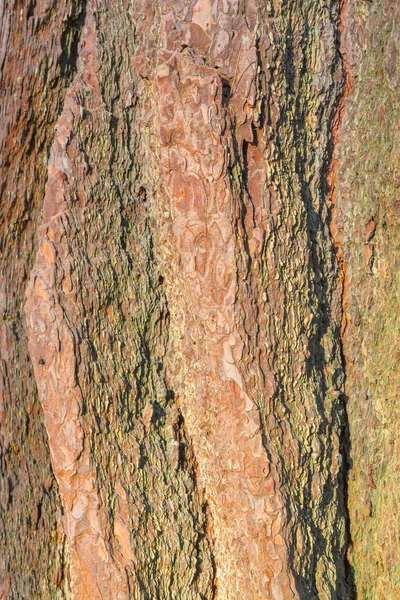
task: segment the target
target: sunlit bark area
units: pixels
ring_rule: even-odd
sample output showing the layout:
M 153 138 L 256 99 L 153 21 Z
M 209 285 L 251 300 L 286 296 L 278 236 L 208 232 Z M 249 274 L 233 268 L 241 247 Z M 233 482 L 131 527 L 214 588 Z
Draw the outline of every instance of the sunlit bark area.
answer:
M 399 376 L 399 146 L 398 142 L 400 9 L 395 0 L 290 0 L 74 0 L 0 1 L 1 272 L 0 477 L 0 599 L 149 600 L 396 600 L 400 594 L 398 523 L 399 445 L 397 436 Z

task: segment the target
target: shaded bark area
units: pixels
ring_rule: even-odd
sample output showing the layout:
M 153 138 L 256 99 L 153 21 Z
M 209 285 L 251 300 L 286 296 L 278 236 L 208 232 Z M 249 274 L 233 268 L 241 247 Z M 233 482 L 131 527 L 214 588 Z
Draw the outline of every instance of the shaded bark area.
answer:
M 399 55 L 400 5 L 390 0 L 367 3 L 349 2 L 346 10 L 343 49 L 348 71 L 349 91 L 345 101 L 336 154 L 337 206 L 336 225 L 338 241 L 346 273 L 346 285 L 344 301 L 344 349 L 346 362 L 348 407 L 350 439 L 349 504 L 352 544 L 349 556 L 355 572 L 355 582 L 359 599 L 397 598 L 400 594 L 399 517 L 399 465 L 400 455 L 398 429 L 399 415 L 399 336 L 398 325 L 399 303 L 399 221 L 400 215 L 399 192 L 400 181 L 398 128 L 394 126 L 399 116 Z
M 395 499 L 387 492 L 396 468 L 394 356 L 383 367 L 378 354 L 395 345 L 394 309 L 399 297 L 393 283 L 398 254 L 387 252 L 396 235 L 396 154 L 394 134 L 383 135 L 381 119 L 395 114 L 397 10 L 392 0 L 374 3 L 241 0 L 88 1 L 74 4 L 40 2 L 3 8 L 0 57 L 5 97 L 1 232 L 3 256 L 2 395 L 0 418 L 2 469 L 0 540 L 2 546 L 0 598 L 233 599 L 352 599 L 356 588 L 361 598 L 396 597 Z M 365 130 L 370 105 L 390 78 L 391 84 L 379 111 Z M 391 164 L 374 178 L 379 151 Z M 384 532 L 383 510 L 390 503 L 393 522 Z M 384 23 L 391 43 L 382 53 L 383 33 Z M 383 378 L 390 382 L 377 392 L 377 381 Z M 350 529 L 353 543 L 348 564 Z

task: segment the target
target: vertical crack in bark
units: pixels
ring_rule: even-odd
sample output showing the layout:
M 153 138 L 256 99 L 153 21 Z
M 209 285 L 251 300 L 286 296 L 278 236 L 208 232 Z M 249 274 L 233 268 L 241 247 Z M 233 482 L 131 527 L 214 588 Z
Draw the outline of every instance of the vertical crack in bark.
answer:
M 341 336 L 343 339 L 347 324 L 347 290 L 348 286 L 347 267 L 344 256 L 340 231 L 343 227 L 337 222 L 338 216 L 337 211 L 335 190 L 337 185 L 336 174 L 336 148 L 339 143 L 338 137 L 344 114 L 346 103 L 346 99 L 351 93 L 354 83 L 347 61 L 345 50 L 342 45 L 342 34 L 346 25 L 345 18 L 345 14 L 348 0 L 341 0 L 340 5 L 340 20 L 338 30 L 337 50 L 340 58 L 342 69 L 342 89 L 339 95 L 332 120 L 332 148 L 330 154 L 330 160 L 328 178 L 330 206 L 330 232 L 336 253 L 336 257 L 341 275 L 341 286 L 342 290 L 341 295 L 342 313 Z
M 341 292 L 341 316 L 340 339 L 340 349 L 344 375 L 344 388 L 343 401 L 345 409 L 345 421 L 343 425 L 341 444 L 341 452 L 343 459 L 343 481 L 344 507 L 346 518 L 346 551 L 345 558 L 346 580 L 350 600 L 356 599 L 357 595 L 354 576 L 354 570 L 349 560 L 348 554 L 352 545 L 348 499 L 348 481 L 351 462 L 350 456 L 351 448 L 351 437 L 348 413 L 348 406 L 349 399 L 346 394 L 346 357 L 344 349 L 344 337 L 347 325 L 348 297 L 348 282 L 347 265 L 344 255 L 341 232 L 342 228 L 338 221 L 337 200 L 336 196 L 337 178 L 336 172 L 337 166 L 337 158 L 336 153 L 339 142 L 339 132 L 343 119 L 346 106 L 346 100 L 353 88 L 354 82 L 347 60 L 345 49 L 342 42 L 343 32 L 346 25 L 346 12 L 349 0 L 341 0 L 338 27 L 337 49 L 342 69 L 342 89 L 339 95 L 332 120 L 332 129 L 331 133 L 332 145 L 327 183 L 329 189 L 330 211 L 329 221 L 330 233 L 334 247 L 339 272 Z

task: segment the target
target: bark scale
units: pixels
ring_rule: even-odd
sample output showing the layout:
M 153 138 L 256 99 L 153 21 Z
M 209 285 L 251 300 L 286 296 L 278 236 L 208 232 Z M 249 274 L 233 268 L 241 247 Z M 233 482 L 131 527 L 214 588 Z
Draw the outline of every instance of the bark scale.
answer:
M 364 134 L 357 128 L 371 96 L 352 102 L 352 95 L 364 93 L 355 81 L 356 69 L 365 66 L 362 35 L 372 35 L 362 22 L 369 10 L 379 22 L 393 9 L 392 41 L 398 28 L 393 1 L 361 8 L 354 3 L 185 0 L 110 2 L 94 0 L 74 6 L 55 2 L 7 8 L 2 41 L 13 32 L 17 52 L 24 34 L 32 55 L 23 64 L 6 52 L 2 70 L 10 125 L 4 129 L 4 185 L 2 205 L 5 315 L 3 345 L 2 478 L 13 477 L 19 500 L 3 494 L 0 539 L 14 538 L 13 551 L 3 551 L 3 598 L 103 598 L 262 599 L 353 598 L 355 587 L 366 598 L 379 598 L 384 584 L 396 598 L 395 542 L 382 544 L 379 518 L 387 496 L 376 494 L 378 511 L 367 514 L 369 527 L 359 526 L 366 495 L 362 484 L 369 462 L 361 442 L 364 414 L 360 394 L 368 400 L 377 367 L 358 357 L 358 347 L 378 334 L 373 315 L 384 306 L 390 320 L 397 297 L 383 271 L 379 292 L 364 275 L 359 238 L 350 233 L 356 222 L 348 217 L 348 181 L 365 194 L 356 177 L 363 152 L 351 145 Z M 386 440 L 378 467 L 382 491 L 396 467 L 394 448 L 395 396 L 389 413 L 368 437 L 373 452 Z M 17 504 L 28 510 L 39 510 L 37 542 L 25 528 L 17 532 Z M 361 558 L 372 539 L 378 545 L 386 581 L 381 584 L 373 557 L 364 565 Z M 36 109 L 29 96 L 51 72 L 54 80 Z M 384 254 L 388 238 L 377 239 L 367 263 L 376 270 L 375 251 Z M 22 72 L 27 109 L 9 77 Z M 19 574 L 16 561 L 27 555 L 35 575 Z M 361 301 L 367 316 L 363 328 L 350 316 Z M 366 224 L 368 253 L 377 223 L 376 212 Z M 367 476 L 369 502 L 377 478 L 376 469 Z M 365 60 L 372 70 L 378 59 L 373 49 Z M 27 457 L 18 465 L 16 438 Z M 389 348 L 393 329 L 388 324 L 383 343 Z M 11 157 L 13 139 L 20 139 L 18 156 Z M 23 74 L 35 61 L 44 68 Z M 10 223 L 19 225 L 18 235 L 9 235 Z M 26 328 L 21 312 L 26 288 Z M 355 138 L 346 137 L 352 117 Z M 395 140 L 379 141 L 384 152 Z M 362 215 L 372 209 L 360 200 Z M 23 512 L 23 528 L 32 521 Z

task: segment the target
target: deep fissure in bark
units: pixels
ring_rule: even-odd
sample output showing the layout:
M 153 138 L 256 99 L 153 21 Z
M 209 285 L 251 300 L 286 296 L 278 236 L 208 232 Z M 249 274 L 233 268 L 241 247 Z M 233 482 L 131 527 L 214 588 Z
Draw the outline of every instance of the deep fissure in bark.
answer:
M 344 408 L 344 420 L 342 428 L 340 447 L 343 463 L 343 495 L 346 524 L 346 538 L 345 569 L 349 600 L 357 600 L 357 595 L 354 569 L 349 559 L 348 553 L 352 545 L 350 522 L 348 487 L 348 482 L 351 465 L 351 440 L 348 411 L 348 403 L 349 399 L 346 393 L 346 358 L 343 338 L 346 328 L 346 294 L 347 278 L 346 274 L 347 266 L 344 261 L 342 246 L 337 229 L 332 226 L 333 214 L 336 209 L 335 187 L 337 186 L 335 169 L 336 165 L 334 159 L 335 147 L 338 143 L 337 134 L 342 122 L 346 99 L 350 93 L 351 88 L 353 84 L 343 47 L 342 38 L 342 33 L 344 26 L 344 13 L 348 0 L 341 0 L 336 39 L 337 56 L 342 68 L 342 87 L 337 99 L 337 103 L 333 108 L 330 124 L 332 133 L 329 141 L 327 167 L 324 179 L 324 190 L 331 203 L 328 215 L 328 221 L 329 229 L 335 251 L 335 256 L 339 272 L 339 284 L 341 288 L 341 301 L 342 321 L 340 327 L 340 350 L 344 379 L 343 386 L 344 392 L 341 397 Z

